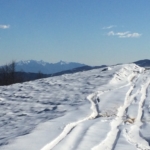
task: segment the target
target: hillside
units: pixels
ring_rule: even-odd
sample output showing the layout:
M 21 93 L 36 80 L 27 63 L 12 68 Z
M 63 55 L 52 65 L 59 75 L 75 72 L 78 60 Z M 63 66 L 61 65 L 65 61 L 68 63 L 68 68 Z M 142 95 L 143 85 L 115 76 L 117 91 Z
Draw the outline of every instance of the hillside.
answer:
M 84 72 L 79 72 L 72 74 L 65 74 L 60 76 L 36 80 L 20 84 L 16 84 L 9 86 L 0 87 L 0 104 L 1 108 L 0 113 L 0 127 L 0 150 L 25 150 L 29 149 L 36 150 L 103 150 L 150 150 L 150 135 L 149 131 L 150 125 L 150 72 L 147 70 L 134 64 L 125 64 L 123 65 L 118 65 L 105 68 L 100 68 L 91 70 Z

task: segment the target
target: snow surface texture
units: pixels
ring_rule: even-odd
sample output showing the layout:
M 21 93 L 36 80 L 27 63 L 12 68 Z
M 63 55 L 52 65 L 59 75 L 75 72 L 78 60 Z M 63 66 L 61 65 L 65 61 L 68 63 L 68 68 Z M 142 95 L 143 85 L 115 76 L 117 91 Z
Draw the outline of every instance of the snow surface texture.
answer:
M 104 69 L 98 69 L 72 74 L 64 75 L 56 77 L 37 80 L 32 82 L 28 82 L 21 84 L 16 84 L 9 86 L 0 87 L 1 94 L 0 101 L 1 110 L 0 111 L 0 150 L 25 150 L 29 149 L 36 150 L 111 150 L 150 150 L 150 93 L 150 72 L 133 64 L 122 65 L 112 66 L 102 71 Z

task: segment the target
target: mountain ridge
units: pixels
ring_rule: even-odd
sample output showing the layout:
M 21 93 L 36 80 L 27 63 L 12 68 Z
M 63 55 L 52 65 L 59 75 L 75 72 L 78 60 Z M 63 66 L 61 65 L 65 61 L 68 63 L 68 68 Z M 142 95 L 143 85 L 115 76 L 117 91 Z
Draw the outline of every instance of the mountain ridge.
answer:
M 51 74 L 67 70 L 69 70 L 80 67 L 86 66 L 87 65 L 75 62 L 68 62 L 62 61 L 62 60 L 56 63 L 52 63 L 46 62 L 42 60 L 38 61 L 34 60 L 26 60 L 24 61 L 20 61 L 16 62 L 16 71 L 21 71 L 35 73 L 41 72 L 45 74 Z
M 142 59 L 144 60 L 139 60 L 132 63 L 134 63 L 139 66 L 142 67 L 150 67 L 150 60 L 148 59 Z

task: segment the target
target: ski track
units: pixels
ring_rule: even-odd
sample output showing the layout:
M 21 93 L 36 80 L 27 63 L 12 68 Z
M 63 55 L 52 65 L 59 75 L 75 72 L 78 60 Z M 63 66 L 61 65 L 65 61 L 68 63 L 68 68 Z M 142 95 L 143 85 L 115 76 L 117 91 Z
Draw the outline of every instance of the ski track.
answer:
M 131 74 L 129 78 L 129 81 L 131 85 L 127 93 L 126 92 L 125 102 L 124 100 L 124 105 L 119 107 L 118 110 L 117 114 L 115 118 L 111 123 L 110 126 L 111 126 L 111 130 L 108 133 L 105 139 L 98 145 L 92 148 L 92 150 L 110 150 L 114 149 L 114 148 L 116 144 L 117 139 L 118 141 L 119 132 L 120 134 L 119 126 L 121 126 L 124 121 L 123 116 L 124 118 L 124 114 L 125 114 L 127 109 L 130 105 L 133 99 L 136 95 L 138 92 L 137 90 L 136 94 L 131 96 L 131 94 L 134 88 L 135 84 L 133 82 L 134 78 L 136 82 L 137 78 L 137 75 L 133 74 Z
M 62 140 L 70 133 L 73 128 L 74 128 L 79 124 L 86 121 L 97 118 L 98 116 L 99 118 L 100 113 L 98 104 L 99 102 L 98 97 L 103 94 L 110 91 L 111 90 L 107 90 L 103 91 L 99 91 L 95 93 L 90 94 L 87 98 L 91 103 L 92 114 L 89 116 L 83 119 L 76 122 L 69 123 L 67 126 L 66 124 L 66 126 L 60 135 L 51 142 L 42 148 L 41 150 L 51 150 L 53 148 Z M 128 86 L 128 83 L 127 85 L 121 86 L 117 88 L 113 89 L 114 90 L 122 88 L 126 86 Z
M 92 150 L 103 149 L 107 150 L 111 150 L 113 146 L 116 139 L 111 137 L 117 137 L 117 135 L 119 131 L 118 126 L 123 122 L 123 118 L 122 120 L 125 111 L 132 101 L 128 102 L 127 102 L 131 93 L 132 92 L 134 88 L 134 84 L 132 84 L 132 81 L 137 80 L 137 74 L 133 73 L 128 77 L 129 84 L 123 85 L 125 86 L 120 86 L 120 87 L 103 91 L 100 91 L 90 94 L 87 98 L 91 103 L 92 114 L 89 116 L 83 119 L 76 122 L 69 123 L 64 129 L 60 135 L 48 144 L 44 146 L 41 150 L 50 150 L 52 149 L 62 140 L 70 133 L 73 128 L 74 128 L 79 124 L 89 120 L 94 119 L 100 116 L 100 112 L 98 104 L 99 102 L 99 96 L 105 93 L 110 92 L 110 91 L 119 89 L 130 85 L 131 83 L 131 86 L 129 90 L 126 95 L 125 102 L 124 106 L 119 108 L 117 115 L 117 117 L 112 121 L 111 125 L 112 129 L 108 135 L 107 136 L 106 140 L 105 140 L 100 145 L 93 148 L 92 149 Z M 110 141 L 108 140 L 112 139 L 111 142 L 109 142 L 110 146 L 108 146 L 108 143 L 104 144 L 105 142 L 106 141 Z M 105 148 L 101 148 L 101 145 L 106 145 Z
M 140 94 L 141 92 L 141 98 L 138 105 L 139 105 L 138 108 L 138 113 L 136 118 L 135 121 L 134 125 L 131 126 L 129 130 L 128 129 L 124 129 L 124 135 L 128 142 L 136 146 L 137 150 L 150 150 L 150 147 L 148 142 L 140 136 L 140 128 L 142 125 L 143 124 L 141 120 L 142 119 L 143 111 L 143 105 L 146 99 L 147 94 L 147 90 L 149 86 L 150 82 L 150 80 L 145 83 L 146 84 L 141 85 L 141 89 Z
M 118 109 L 117 117 L 111 122 L 111 130 L 107 135 L 105 139 L 98 145 L 92 148 L 92 150 L 103 150 L 103 149 L 107 150 L 111 150 L 115 149 L 116 143 L 117 139 L 118 140 L 120 133 L 119 127 L 126 122 L 123 121 L 123 115 L 127 116 L 125 115 L 126 111 L 131 104 L 135 97 L 139 94 L 141 94 L 141 96 L 140 100 L 138 104 L 138 113 L 136 118 L 134 122 L 129 122 L 135 124 L 131 125 L 129 132 L 128 129 L 124 129 L 123 132 L 125 139 L 131 144 L 135 146 L 137 150 L 150 150 L 150 147 L 148 142 L 140 136 L 140 128 L 142 125 L 143 124 L 141 120 L 143 115 L 143 106 L 146 99 L 147 94 L 147 90 L 150 84 L 150 80 L 146 81 L 147 80 L 143 80 L 144 82 L 140 89 L 137 90 L 136 93 L 132 94 L 133 91 L 136 86 L 136 83 L 133 83 L 133 81 L 136 82 L 138 78 L 135 79 L 135 77 L 130 80 L 131 82 L 131 86 L 127 93 L 125 98 L 124 105 Z M 132 121 L 131 119 L 130 121 Z
M 122 131 L 126 141 L 128 141 L 130 144 L 135 146 L 137 150 L 150 150 L 150 147 L 148 142 L 140 136 L 140 128 L 143 124 L 141 120 L 143 115 L 143 106 L 146 99 L 147 93 L 148 88 L 150 84 L 150 80 L 147 80 L 149 81 L 143 79 L 143 83 L 140 87 L 136 88 L 136 83 L 142 74 L 143 76 L 144 78 L 144 74 L 141 70 L 140 72 L 141 74 L 135 73 L 135 72 L 131 74 L 128 78 L 129 83 L 125 85 L 118 87 L 119 88 L 110 89 L 102 91 L 98 91 L 89 95 L 87 98 L 91 103 L 91 107 L 92 111 L 91 115 L 81 120 L 74 122 L 71 123 L 67 125 L 66 126 L 60 135 L 48 144 L 41 149 L 42 150 L 50 150 L 52 149 L 62 140 L 71 132 L 71 130 L 81 123 L 82 123 L 89 120 L 94 119 L 101 116 L 98 103 L 99 103 L 99 98 L 102 94 L 115 90 L 117 90 L 126 86 L 130 86 L 129 90 L 127 92 L 125 97 L 124 104 L 118 108 L 118 110 L 116 116 L 110 123 L 111 130 L 108 132 L 104 140 L 100 143 L 94 146 L 91 150 L 114 150 L 117 144 L 117 142 Z M 132 104 L 132 103 L 137 96 L 137 95 L 141 95 L 141 97 L 138 103 L 138 112 L 136 117 L 133 121 L 131 118 L 127 118 L 127 113 L 128 109 Z M 121 129 L 122 126 L 128 122 L 130 124 L 130 128 L 126 128 L 122 130 Z

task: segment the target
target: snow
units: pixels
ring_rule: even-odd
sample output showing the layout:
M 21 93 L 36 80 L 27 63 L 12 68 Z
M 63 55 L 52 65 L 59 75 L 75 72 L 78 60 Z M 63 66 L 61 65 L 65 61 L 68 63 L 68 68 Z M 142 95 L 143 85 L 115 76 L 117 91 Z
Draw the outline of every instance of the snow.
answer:
M 34 60 L 24 60 L 26 61 L 22 61 L 16 62 L 16 71 L 20 71 L 23 70 L 24 72 L 37 73 L 40 71 L 45 74 L 49 74 L 56 73 L 67 70 L 70 70 L 76 68 L 85 66 L 85 64 L 78 63 L 74 62 L 70 62 L 60 61 L 56 63 L 52 63 L 41 61 L 43 60 L 38 61 Z
M 69 64 L 69 62 L 60 60 L 58 63 L 60 63 L 62 65 Z
M 150 72 L 134 64 L 125 64 L 123 65 L 110 66 L 105 72 L 103 69 L 94 69 L 89 71 L 70 74 L 49 78 L 42 79 L 30 82 L 8 86 L 4 86 L 0 87 L 0 128 L 0 150 L 25 150 L 29 149 L 36 150 L 103 150 L 150 150 L 150 100 Z
M 42 60 L 38 61 L 34 60 L 22 60 L 17 62 L 16 61 L 17 65 L 22 65 L 26 64 L 35 63 L 40 64 L 44 66 L 48 63 Z

